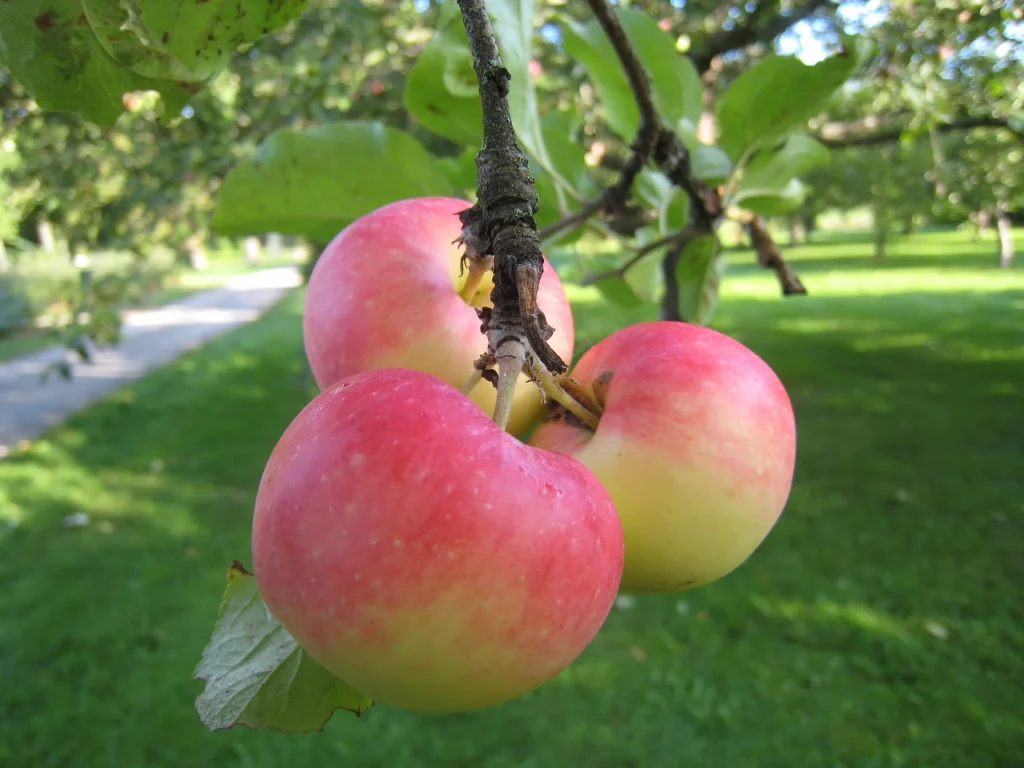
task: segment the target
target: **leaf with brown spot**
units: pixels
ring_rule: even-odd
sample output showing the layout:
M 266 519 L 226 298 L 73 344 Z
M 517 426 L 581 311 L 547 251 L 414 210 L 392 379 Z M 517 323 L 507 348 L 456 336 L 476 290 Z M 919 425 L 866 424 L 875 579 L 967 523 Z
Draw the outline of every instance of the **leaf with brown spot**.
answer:
M 309 0 L 283 0 L 268 6 L 259 0 L 212 0 L 199 4 L 189 0 L 22 0 L 6 4 L 0 19 L 0 56 L 13 75 L 45 110 L 76 112 L 100 125 L 111 125 L 122 112 L 122 97 L 125 92 L 155 90 L 163 95 L 166 115 L 176 115 L 188 101 L 189 93 L 179 84 L 203 85 L 222 69 L 237 46 L 252 43 L 299 15 Z

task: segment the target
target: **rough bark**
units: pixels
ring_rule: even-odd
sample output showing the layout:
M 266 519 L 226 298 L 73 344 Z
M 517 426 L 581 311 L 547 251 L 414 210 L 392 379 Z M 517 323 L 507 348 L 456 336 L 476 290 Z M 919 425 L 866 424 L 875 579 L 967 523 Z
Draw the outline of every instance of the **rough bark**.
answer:
M 508 105 L 510 73 L 503 66 L 498 47 L 483 0 L 459 0 L 479 85 L 483 116 L 483 144 L 477 156 L 477 204 L 461 213 L 467 258 L 493 258 L 494 286 L 491 296 L 493 309 L 482 317 L 493 354 L 499 354 L 499 348 L 518 339 L 550 372 L 561 373 L 568 367 L 547 343 L 554 331 L 537 305 L 537 293 L 543 268 L 543 259 L 535 218 L 540 205 L 526 155 L 515 133 Z

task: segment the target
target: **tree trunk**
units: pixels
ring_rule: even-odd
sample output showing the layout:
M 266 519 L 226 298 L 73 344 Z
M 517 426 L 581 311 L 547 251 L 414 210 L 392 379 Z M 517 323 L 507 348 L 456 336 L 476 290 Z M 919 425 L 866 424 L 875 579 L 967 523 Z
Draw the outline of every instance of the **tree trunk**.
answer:
M 809 239 L 810 234 L 817 230 L 817 218 L 816 214 L 811 213 L 803 216 L 802 221 L 803 228 L 805 235 L 805 239 Z
M 283 245 L 282 235 L 278 233 L 271 233 L 267 235 L 267 247 L 271 260 L 275 261 L 281 257 Z
M 789 238 L 789 247 L 793 248 L 798 246 L 802 243 L 801 230 L 801 217 L 794 215 L 788 216 Z
M 5 271 L 9 266 L 6 253 L 4 242 L 1 238 L 0 241 L 0 271 Z
M 929 128 L 929 138 L 931 146 L 933 162 L 934 184 L 934 191 L 936 198 L 943 199 L 947 198 L 949 191 L 948 184 L 945 177 L 944 168 L 945 160 L 942 151 L 938 132 L 933 124 Z
M 1010 267 L 1014 256 L 1014 247 L 1012 233 L 1012 226 L 1008 210 L 1004 205 L 1000 205 L 997 209 L 996 214 L 996 220 L 998 236 L 999 266 L 1005 269 Z
M 191 237 L 186 243 L 186 248 L 188 255 L 190 266 L 197 271 L 202 271 L 208 268 L 208 258 L 202 243 L 198 237 Z
M 36 227 L 38 240 L 41 249 L 49 253 L 54 253 L 56 250 L 56 241 L 52 226 L 48 220 L 40 219 L 37 223 Z
M 903 225 L 903 234 L 908 237 L 912 236 L 915 231 L 915 218 L 913 215 L 909 215 L 904 218 Z
M 985 232 L 990 225 L 991 220 L 990 212 L 986 209 L 980 209 L 970 217 L 975 226 L 973 231 L 972 242 L 976 243 L 981 241 Z
M 876 198 L 873 204 L 873 216 L 875 233 L 874 250 L 874 258 L 879 261 L 884 260 L 885 257 L 889 231 L 889 216 L 886 201 Z
M 246 264 L 253 266 L 257 265 L 260 261 L 261 257 L 261 243 L 259 238 L 250 236 L 245 238 L 244 243 L 244 256 Z

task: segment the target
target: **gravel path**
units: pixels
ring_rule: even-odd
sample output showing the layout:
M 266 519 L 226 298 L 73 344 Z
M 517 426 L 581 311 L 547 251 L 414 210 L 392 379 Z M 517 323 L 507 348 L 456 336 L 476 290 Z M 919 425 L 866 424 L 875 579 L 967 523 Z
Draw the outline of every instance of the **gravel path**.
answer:
M 48 364 L 67 358 L 68 352 L 59 346 L 0 364 L 0 459 L 20 442 L 34 439 L 72 414 L 101 399 L 120 387 L 218 336 L 257 318 L 302 281 L 296 268 L 285 267 L 264 270 L 233 279 L 223 287 L 197 293 L 160 308 L 130 311 L 125 314 L 122 341 L 116 348 L 96 350 L 93 364 L 75 363 L 71 382 L 52 374 L 43 384 L 39 374 Z

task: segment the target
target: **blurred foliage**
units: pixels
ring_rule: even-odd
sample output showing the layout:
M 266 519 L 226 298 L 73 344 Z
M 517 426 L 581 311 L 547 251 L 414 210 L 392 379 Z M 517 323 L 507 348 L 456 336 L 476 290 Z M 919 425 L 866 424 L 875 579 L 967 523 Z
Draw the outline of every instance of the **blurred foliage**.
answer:
M 145 297 L 159 288 L 176 267 L 172 252 L 156 249 L 145 257 L 129 252 L 98 252 L 76 264 L 63 253 L 50 254 L 36 251 L 16 251 L 8 256 L 8 263 L 0 273 L 0 339 L 41 326 L 57 342 L 63 344 L 81 359 L 89 360 L 92 345 L 114 345 L 120 338 L 120 312 L 125 307 L 139 304 Z M 71 372 L 68 365 L 62 365 L 58 372 L 65 376 Z
M 829 206 L 847 208 L 870 202 L 888 207 L 891 219 L 906 220 L 913 216 L 963 222 L 972 213 L 999 207 L 1018 211 L 1024 208 L 1024 151 L 1024 5 L 996 0 L 942 0 L 932 3 L 893 0 L 881 10 L 849 4 L 840 13 L 849 29 L 874 40 L 878 49 L 873 59 L 818 122 L 841 121 L 861 122 L 865 134 L 897 128 L 898 147 L 891 141 L 837 153 L 829 167 L 812 174 L 816 197 L 807 201 L 802 212 L 814 215 Z M 985 120 L 993 124 L 953 129 L 957 124 L 966 126 Z
M 40 225 L 50 225 L 70 253 L 107 248 L 131 250 L 143 257 L 167 247 L 183 261 L 227 236 L 264 234 L 273 228 L 307 237 L 315 253 L 331 233 L 372 204 L 427 191 L 473 198 L 480 104 L 456 4 L 435 1 L 311 0 L 300 16 L 224 56 L 179 114 L 170 114 L 155 91 L 127 91 L 121 116 L 107 126 L 72 113 L 45 109 L 0 65 L 0 240 L 38 240 Z M 873 205 L 886 221 L 960 220 L 979 210 L 1021 208 L 1021 143 L 1009 127 L 947 132 L 943 126 L 970 118 L 994 118 L 1024 130 L 1023 11 L 1018 3 L 989 0 L 940 0 L 936 3 L 809 0 L 619 0 L 620 16 L 648 69 L 659 108 L 692 152 L 695 172 L 710 183 L 725 185 L 728 201 L 752 214 L 813 216 L 829 207 Z M 506 64 L 513 72 L 513 116 L 534 168 L 542 203 L 539 225 L 551 224 L 613 181 L 632 140 L 635 112 L 621 69 L 584 3 L 490 1 Z M 287 135 L 305 137 L 346 122 L 402 133 L 400 154 L 384 146 L 392 163 L 378 173 L 345 175 L 346 163 L 371 159 L 382 145 L 363 137 L 327 147 L 312 142 L 298 155 L 308 187 L 252 168 Z M 654 170 L 646 170 L 633 193 L 640 215 L 627 224 L 586 225 L 598 235 L 614 237 L 624 261 L 637 248 L 685 222 L 687 199 Z M 822 153 L 804 133 L 828 122 L 854 123 L 869 116 L 900 140 Z M 660 271 L 642 268 L 630 289 L 650 301 L 661 291 Z M 814 68 L 784 57 L 810 36 L 824 61 Z M 13 69 L 20 61 L 0 23 L 0 53 Z M 233 174 L 258 186 L 235 183 L 231 195 L 220 195 Z M 262 206 L 281 203 L 283 217 L 259 213 Z M 317 211 L 316 224 L 299 220 L 302 211 Z M 851 32 L 872 44 L 867 48 L 848 37 Z M 560 236 L 563 245 L 581 232 Z

